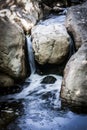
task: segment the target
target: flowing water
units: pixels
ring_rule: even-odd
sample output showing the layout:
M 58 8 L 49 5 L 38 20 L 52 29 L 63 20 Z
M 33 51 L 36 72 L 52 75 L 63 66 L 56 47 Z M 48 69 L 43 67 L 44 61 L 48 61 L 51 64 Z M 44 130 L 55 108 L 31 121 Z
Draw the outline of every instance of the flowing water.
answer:
M 27 44 L 29 55 L 29 62 L 31 62 L 30 66 L 31 70 L 31 74 L 29 78 L 27 78 L 25 82 L 22 86 L 23 89 L 19 92 L 12 94 L 10 94 L 3 96 L 0 97 L 0 130 L 87 130 L 87 115 L 85 114 L 77 114 L 71 111 L 67 108 L 63 108 L 61 104 L 60 93 L 62 78 L 61 76 L 51 74 L 47 75 L 38 75 L 36 72 L 33 53 L 32 48 L 31 38 L 27 36 Z
M 31 71 L 31 73 L 35 73 L 36 70 L 34 58 L 32 47 L 31 36 L 29 37 L 30 36 L 26 36 L 26 40 L 28 44 L 27 43 L 27 48 L 29 53 L 28 56 L 28 60 L 30 65 Z

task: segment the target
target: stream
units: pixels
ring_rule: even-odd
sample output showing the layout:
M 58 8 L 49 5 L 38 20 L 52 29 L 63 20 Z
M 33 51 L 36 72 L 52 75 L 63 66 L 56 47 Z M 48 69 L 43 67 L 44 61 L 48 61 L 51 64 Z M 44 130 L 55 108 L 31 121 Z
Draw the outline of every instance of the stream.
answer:
M 22 89 L 16 93 L 0 96 L 0 130 L 87 130 L 87 115 L 73 112 L 67 107 L 62 107 L 60 95 L 61 86 L 62 80 L 62 76 L 60 76 L 56 74 L 41 75 L 37 73 L 36 74 L 36 69 L 34 59 L 32 48 L 31 37 L 27 36 L 26 38 L 27 42 L 27 46 L 29 54 L 27 55 L 29 56 L 28 59 L 30 63 L 31 73 L 30 77 L 27 78 L 22 86 Z M 63 20 L 65 17 L 66 16 L 61 16 L 56 18 L 56 16 L 54 16 L 53 19 L 50 19 L 50 24 L 54 22 L 63 22 Z M 44 22 L 40 21 L 39 25 L 40 24 L 44 24 L 46 25 L 48 24 L 48 20 Z

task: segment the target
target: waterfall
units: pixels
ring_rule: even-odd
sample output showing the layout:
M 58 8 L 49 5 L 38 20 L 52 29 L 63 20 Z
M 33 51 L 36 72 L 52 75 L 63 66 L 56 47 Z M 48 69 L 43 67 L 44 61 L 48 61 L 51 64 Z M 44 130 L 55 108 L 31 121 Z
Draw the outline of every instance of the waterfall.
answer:
M 30 65 L 31 74 L 34 74 L 36 70 L 35 64 L 33 51 L 32 47 L 31 36 L 28 36 L 27 34 L 26 38 L 27 42 L 28 56 L 28 61 Z

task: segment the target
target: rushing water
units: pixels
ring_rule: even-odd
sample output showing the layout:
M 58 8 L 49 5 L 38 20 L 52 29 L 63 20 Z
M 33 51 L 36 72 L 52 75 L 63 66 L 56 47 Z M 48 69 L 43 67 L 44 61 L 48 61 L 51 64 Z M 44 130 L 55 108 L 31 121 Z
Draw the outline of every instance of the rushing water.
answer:
M 47 16 L 47 19 L 45 21 L 41 20 L 40 21 L 38 24 L 41 24 L 47 26 L 47 25 L 56 23 L 63 24 L 65 23 L 65 20 L 66 16 L 65 15 L 61 15 L 57 16 L 57 15 L 50 14 L 48 18 Z
M 29 78 L 27 78 L 23 86 L 23 88 L 20 92 L 3 96 L 0 97 L 0 130 L 87 130 L 87 115 L 83 114 L 77 114 L 73 112 L 72 112 L 67 108 L 62 108 L 61 104 L 60 93 L 62 78 L 61 76 L 51 74 L 42 76 L 35 73 L 36 71 L 34 60 L 34 58 L 32 48 L 31 38 L 27 36 L 27 43 L 29 55 L 29 59 L 31 71 L 31 74 Z
M 34 58 L 32 47 L 31 36 L 29 37 L 30 36 L 26 36 L 27 44 L 27 48 L 29 53 L 28 56 L 28 60 L 30 65 L 31 71 L 31 73 L 35 73 L 36 70 Z

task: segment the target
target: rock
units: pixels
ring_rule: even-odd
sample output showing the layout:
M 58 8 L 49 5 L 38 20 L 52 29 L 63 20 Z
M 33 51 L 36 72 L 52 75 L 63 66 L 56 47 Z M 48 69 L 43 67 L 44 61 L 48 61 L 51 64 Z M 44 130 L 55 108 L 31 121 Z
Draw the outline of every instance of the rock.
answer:
M 6 129 L 6 125 L 7 126 L 14 120 L 19 116 L 15 114 L 15 112 L 9 109 L 10 110 L 2 110 L 0 113 L 0 126 L 1 130 Z
M 44 78 L 41 83 L 44 84 L 54 84 L 56 80 L 56 78 L 52 76 L 49 75 L 45 77 Z
M 15 126 L 11 127 L 9 129 L 10 123 L 11 125 L 12 126 L 12 124 L 14 121 L 15 120 L 19 117 L 21 110 L 23 107 L 22 103 L 20 102 L 22 101 L 6 101 L 8 100 L 0 102 L 0 130 L 11 129 L 15 129 L 13 127 Z
M 14 85 L 14 80 L 9 76 L 4 74 L 0 74 L 0 87 L 3 87 L 1 86 L 6 87 L 10 87 Z
M 71 32 L 73 35 L 76 47 L 78 49 L 82 44 L 87 42 L 87 25 L 86 27 L 87 23 L 87 12 L 86 14 L 87 10 L 87 2 L 84 3 L 84 4 L 76 6 L 71 7 L 68 11 L 67 15 L 66 26 L 69 32 Z
M 69 51 L 69 45 L 70 39 L 65 27 L 62 23 L 63 22 L 58 23 L 58 21 L 51 21 L 49 20 L 51 19 L 47 20 L 47 25 L 44 20 L 44 22 L 41 23 L 43 24 L 37 25 L 33 28 L 31 33 L 32 37 L 32 42 L 35 55 L 35 58 L 38 63 L 41 64 L 49 63 L 54 64 L 59 64 L 64 61 Z
M 71 106 L 71 104 L 78 107 L 79 106 L 83 107 L 81 108 L 87 107 L 87 43 L 86 43 L 84 44 L 83 44 L 76 54 L 73 55 L 70 59 L 65 68 L 64 75 L 63 83 L 62 86 L 61 95 L 63 102 L 66 102 L 70 104 Z
M 0 16 L 2 17 L 6 17 L 11 20 L 11 21 L 15 23 L 15 22 L 20 26 L 21 26 L 23 30 L 27 33 L 29 33 L 31 28 L 35 25 L 38 19 L 40 19 L 43 15 L 41 8 L 40 10 L 39 2 L 31 0 L 11 0 L 4 2 L 6 1 L 1 0 L 0 3 Z
M 2 72 L 4 74 L 9 76 L 13 79 L 15 80 L 22 79 L 26 76 L 25 61 L 24 47 L 25 45 L 25 37 L 23 32 L 17 25 L 12 23 L 8 20 L 6 19 L 0 18 L 0 31 L 1 29 L 0 34 L 0 72 Z M 8 83 L 8 85 L 10 81 L 10 84 L 13 84 L 13 80 L 9 80 Z M 6 75 L 5 77 L 5 79 L 9 79 Z

